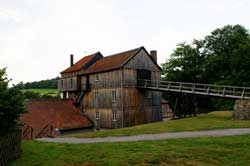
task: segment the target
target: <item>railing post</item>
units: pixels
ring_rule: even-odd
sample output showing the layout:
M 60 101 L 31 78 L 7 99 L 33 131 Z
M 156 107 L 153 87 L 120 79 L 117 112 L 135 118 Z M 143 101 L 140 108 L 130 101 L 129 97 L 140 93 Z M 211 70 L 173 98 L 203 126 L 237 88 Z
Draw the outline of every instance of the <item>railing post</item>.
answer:
M 223 91 L 223 97 L 224 97 L 226 92 L 226 88 L 224 88 Z
M 245 89 L 243 89 L 242 93 L 241 98 L 244 98 L 245 94 Z
M 147 79 L 144 87 L 145 89 L 147 86 L 148 81 Z
M 193 84 L 192 87 L 192 91 L 194 94 L 195 90 L 195 84 Z
M 170 87 L 170 82 L 168 82 L 168 86 L 167 88 L 169 91 Z
M 179 90 L 180 92 L 182 89 L 182 83 L 180 83 Z
M 210 87 L 208 85 L 207 91 L 207 95 L 209 95 Z

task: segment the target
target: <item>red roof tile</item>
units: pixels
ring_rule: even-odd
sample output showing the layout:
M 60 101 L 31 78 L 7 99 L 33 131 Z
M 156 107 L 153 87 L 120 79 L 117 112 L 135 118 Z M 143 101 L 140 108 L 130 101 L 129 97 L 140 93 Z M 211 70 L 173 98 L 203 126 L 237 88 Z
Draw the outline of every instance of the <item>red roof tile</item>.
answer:
M 75 129 L 92 127 L 94 125 L 88 119 L 88 118 L 83 115 L 80 111 L 79 109 L 74 107 L 71 100 L 51 99 L 35 99 L 31 100 L 27 100 L 25 103 L 26 108 L 28 111 L 27 113 L 23 114 L 20 118 L 21 121 L 33 127 L 34 131 L 34 135 L 35 135 L 40 132 L 42 128 L 48 124 L 52 125 L 55 128 L 62 129 L 60 130 L 71 129 Z
M 73 72 L 81 70 L 81 68 L 95 56 L 98 52 L 93 54 L 92 54 L 84 57 L 78 61 L 71 67 L 70 67 L 60 73 L 66 73 Z
M 143 47 L 140 47 L 138 48 L 123 52 L 113 55 L 105 57 L 97 61 L 89 68 L 85 71 L 81 72 L 81 74 L 84 74 L 93 73 L 107 71 L 115 69 L 120 68 L 123 64 L 124 63 L 132 57 Z

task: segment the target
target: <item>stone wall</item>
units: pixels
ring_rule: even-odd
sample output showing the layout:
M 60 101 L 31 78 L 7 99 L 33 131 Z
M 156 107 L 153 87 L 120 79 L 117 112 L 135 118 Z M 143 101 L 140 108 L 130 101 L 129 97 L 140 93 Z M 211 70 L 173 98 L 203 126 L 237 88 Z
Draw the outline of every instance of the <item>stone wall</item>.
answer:
M 233 119 L 238 120 L 250 120 L 250 100 L 236 100 L 235 102 L 233 115 Z

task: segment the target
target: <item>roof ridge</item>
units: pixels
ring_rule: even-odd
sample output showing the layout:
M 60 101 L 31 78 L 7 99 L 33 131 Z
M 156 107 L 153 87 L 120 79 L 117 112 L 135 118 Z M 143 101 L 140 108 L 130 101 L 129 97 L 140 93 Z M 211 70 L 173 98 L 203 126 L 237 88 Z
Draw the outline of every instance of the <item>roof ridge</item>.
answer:
M 140 47 L 139 47 L 125 51 L 113 54 L 103 57 L 102 59 L 105 58 L 111 57 L 114 56 L 121 54 L 122 54 L 132 51 L 138 50 L 144 47 L 142 46 Z M 100 59 L 100 60 L 101 60 L 101 59 Z

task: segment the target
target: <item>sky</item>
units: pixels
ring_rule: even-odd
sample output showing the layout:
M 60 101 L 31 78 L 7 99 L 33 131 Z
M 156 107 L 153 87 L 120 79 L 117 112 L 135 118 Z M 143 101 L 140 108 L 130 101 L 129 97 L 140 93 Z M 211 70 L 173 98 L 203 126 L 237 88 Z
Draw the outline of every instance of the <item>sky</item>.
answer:
M 12 83 L 36 81 L 55 77 L 60 75 L 59 72 L 70 66 L 70 54 L 74 54 L 74 60 L 76 61 L 86 55 L 99 51 L 105 56 L 143 46 L 149 51 L 154 50 L 158 50 L 158 63 L 164 63 L 168 59 L 178 43 L 185 42 L 190 42 L 194 39 L 201 39 L 215 29 L 228 24 L 240 24 L 250 29 L 250 0 L 0 0 L 0 68 L 7 67 L 8 77 L 12 79 Z

